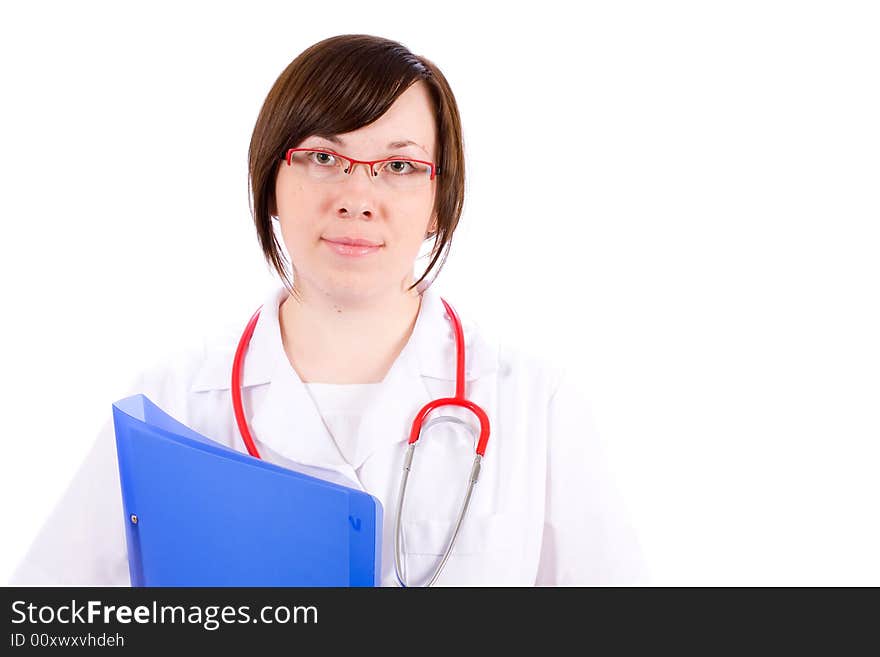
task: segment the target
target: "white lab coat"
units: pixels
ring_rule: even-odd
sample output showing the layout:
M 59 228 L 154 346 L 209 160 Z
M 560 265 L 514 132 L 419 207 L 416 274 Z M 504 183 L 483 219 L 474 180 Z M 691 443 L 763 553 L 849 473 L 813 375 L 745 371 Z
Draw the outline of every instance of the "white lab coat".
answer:
M 627 584 L 647 581 L 638 541 L 608 471 L 588 404 L 563 370 L 549 366 L 522 350 L 511 349 L 486 335 L 448 299 L 462 320 L 466 347 L 466 396 L 487 411 L 491 432 L 478 482 L 454 549 L 435 585 L 499 586 Z M 267 295 L 246 356 L 243 375 L 243 403 L 258 450 L 265 460 L 366 491 L 381 500 L 384 513 L 381 585 L 396 586 L 393 530 L 402 463 L 411 424 L 417 411 L 433 398 L 454 396 L 456 343 L 436 286 L 425 289 L 412 336 L 390 369 L 359 429 L 357 457 L 350 464 L 343 459 L 307 390 L 284 355 L 277 311 L 287 292 L 279 284 Z M 11 585 L 130 585 L 114 436 L 108 403 L 108 420 L 70 485 L 14 573 Z M 456 423 L 443 423 L 424 432 L 418 444 L 406 495 L 403 528 L 406 575 L 411 585 L 425 582 L 443 553 L 465 492 L 475 449 L 475 437 Z M 240 324 L 163 365 L 145 372 L 126 394 L 143 393 L 170 415 L 208 437 L 246 453 L 234 418 L 230 389 L 232 357 L 247 318 Z M 456 416 L 478 429 L 477 419 L 462 409 L 446 407 L 441 413 Z

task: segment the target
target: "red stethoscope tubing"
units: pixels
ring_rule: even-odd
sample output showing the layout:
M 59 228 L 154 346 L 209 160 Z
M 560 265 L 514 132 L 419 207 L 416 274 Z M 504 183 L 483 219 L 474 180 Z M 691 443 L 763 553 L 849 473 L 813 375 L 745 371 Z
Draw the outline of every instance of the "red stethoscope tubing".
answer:
M 431 411 L 443 406 L 456 406 L 468 409 L 478 417 L 480 424 L 480 432 L 476 452 L 480 457 L 484 456 L 490 433 L 488 416 L 481 407 L 465 398 L 465 354 L 463 330 L 458 316 L 451 306 L 441 298 L 453 328 L 456 346 L 456 384 L 454 397 L 436 399 L 425 405 L 419 412 L 413 422 L 408 442 L 410 446 L 418 441 L 424 420 Z M 242 374 L 244 358 L 262 308 L 261 305 L 250 319 L 239 341 L 233 360 L 231 389 L 234 413 L 240 433 L 250 455 L 261 459 L 249 429 L 244 412 L 241 393 L 242 389 Z

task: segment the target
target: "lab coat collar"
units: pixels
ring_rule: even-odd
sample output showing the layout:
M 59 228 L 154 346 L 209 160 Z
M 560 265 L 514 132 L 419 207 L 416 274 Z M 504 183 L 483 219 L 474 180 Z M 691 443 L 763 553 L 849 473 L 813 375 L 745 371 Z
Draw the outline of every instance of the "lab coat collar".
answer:
M 442 380 L 443 396 L 453 396 L 455 385 L 455 348 L 454 335 L 439 293 L 431 286 L 422 292 L 419 313 L 411 336 L 384 379 L 361 421 L 358 438 L 358 451 L 352 463 L 347 464 L 339 452 L 307 389 L 284 352 L 277 309 L 288 294 L 282 285 L 273 289 L 264 302 L 244 361 L 243 388 L 272 383 L 250 419 L 251 431 L 255 438 L 283 456 L 298 463 L 342 472 L 356 486 L 360 485 L 353 471 L 377 450 L 406 442 L 414 418 L 419 409 L 434 398 L 426 383 L 426 378 Z M 462 321 L 466 351 L 466 382 L 496 372 L 498 360 L 497 345 L 486 340 L 475 324 L 450 302 Z M 227 339 L 225 349 L 210 351 L 191 387 L 193 392 L 231 388 L 232 360 L 240 335 Z

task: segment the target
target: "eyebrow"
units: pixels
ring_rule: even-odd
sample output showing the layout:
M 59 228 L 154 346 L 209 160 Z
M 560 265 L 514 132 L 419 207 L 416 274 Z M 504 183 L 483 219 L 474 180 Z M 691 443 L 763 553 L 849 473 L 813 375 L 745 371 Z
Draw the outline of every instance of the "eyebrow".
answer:
M 391 149 L 404 147 L 410 145 L 416 146 L 422 150 L 427 154 L 427 151 L 419 144 L 411 140 L 397 140 L 389 143 L 387 147 Z M 315 135 L 317 138 L 325 140 L 344 147 L 346 143 L 342 139 L 335 135 L 323 136 L 319 135 Z

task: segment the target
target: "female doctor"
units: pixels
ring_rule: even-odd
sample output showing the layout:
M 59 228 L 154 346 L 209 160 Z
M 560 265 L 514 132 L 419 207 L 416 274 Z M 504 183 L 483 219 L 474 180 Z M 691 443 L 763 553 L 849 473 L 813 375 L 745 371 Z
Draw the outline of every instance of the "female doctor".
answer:
M 439 261 L 441 269 L 463 208 L 464 156 L 458 105 L 444 76 L 433 63 L 391 40 L 365 35 L 332 36 L 308 48 L 286 67 L 269 92 L 256 121 L 249 150 L 249 177 L 254 222 L 263 253 L 283 283 L 266 295 L 252 324 L 246 316 L 232 329 L 141 375 L 128 394 L 144 393 L 170 415 L 210 438 L 274 463 L 369 492 L 381 500 L 384 511 L 382 585 L 500 585 L 504 586 L 626 584 L 645 581 L 639 546 L 608 473 L 588 406 L 565 374 L 484 334 L 425 279 Z M 130 585 L 112 420 L 108 420 L 90 452 L 14 574 L 11 584 Z M 397 508 L 411 428 L 419 411 L 433 399 L 464 397 L 485 412 L 489 442 L 481 442 L 483 419 L 464 406 L 444 406 L 429 413 L 414 452 L 398 529 Z M 425 240 L 433 240 L 430 263 L 418 281 L 413 274 L 419 250 Z M 475 460 L 481 463 L 460 527 L 455 532 Z M 465 366 L 459 368 L 456 318 L 460 324 Z M 232 369 L 238 350 L 242 355 L 235 382 Z M 282 255 L 276 228 L 291 258 Z M 240 399 L 241 417 L 236 418 L 235 398 Z

